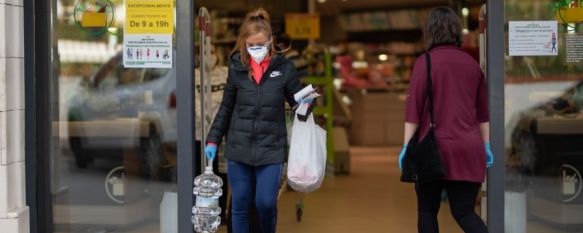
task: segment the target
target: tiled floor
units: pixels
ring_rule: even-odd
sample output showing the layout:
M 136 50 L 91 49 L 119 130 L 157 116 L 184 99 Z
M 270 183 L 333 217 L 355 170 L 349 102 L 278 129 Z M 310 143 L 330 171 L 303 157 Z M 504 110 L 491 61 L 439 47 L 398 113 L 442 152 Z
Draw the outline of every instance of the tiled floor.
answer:
M 351 175 L 327 177 L 322 188 L 312 194 L 302 195 L 305 207 L 302 222 L 296 222 L 296 202 L 298 195 L 294 192 L 284 192 L 279 201 L 279 212 L 278 233 L 377 233 L 416 233 L 416 206 L 415 195 L 412 185 L 399 182 L 400 172 L 396 164 L 396 158 L 399 148 L 388 149 L 384 148 L 352 148 Z M 157 221 L 146 221 L 123 230 L 109 230 L 103 227 L 86 227 L 78 226 L 74 229 L 64 230 L 55 232 L 102 233 L 111 232 L 138 233 L 150 233 L 160 232 Z M 444 202 L 439 215 L 440 232 L 451 233 L 461 233 L 449 212 L 449 206 Z M 563 233 L 568 231 L 561 231 L 537 222 L 529 222 L 527 233 Z M 223 226 L 218 232 L 226 233 L 226 227 Z M 575 230 L 568 233 L 582 233 L 582 230 Z
M 285 193 L 281 198 L 279 204 L 279 214 L 278 233 L 326 233 L 371 232 L 396 232 L 403 233 L 416 232 L 416 207 L 415 194 L 412 185 L 399 182 L 400 172 L 396 164 L 396 159 L 394 155 L 398 153 L 397 149 L 354 148 L 352 151 L 351 174 L 347 176 L 328 177 L 321 189 L 314 193 L 308 194 L 303 196 L 305 206 L 303 218 L 299 223 L 295 221 L 295 212 L 296 194 L 292 192 Z M 457 226 L 450 214 L 448 205 L 444 202 L 439 217 L 441 232 L 454 233 L 462 232 Z

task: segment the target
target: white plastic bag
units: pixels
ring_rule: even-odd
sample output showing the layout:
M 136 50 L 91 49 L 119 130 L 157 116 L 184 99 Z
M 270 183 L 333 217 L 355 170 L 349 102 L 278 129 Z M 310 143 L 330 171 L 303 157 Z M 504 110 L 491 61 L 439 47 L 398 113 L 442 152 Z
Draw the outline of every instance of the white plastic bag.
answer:
M 326 131 L 319 126 L 315 124 L 313 116 L 311 112 L 306 122 L 299 121 L 298 114 L 306 110 L 309 104 L 301 104 L 298 108 L 295 115 L 291 141 L 287 172 L 288 184 L 296 191 L 305 193 L 312 192 L 320 187 L 324 179 L 326 166 Z

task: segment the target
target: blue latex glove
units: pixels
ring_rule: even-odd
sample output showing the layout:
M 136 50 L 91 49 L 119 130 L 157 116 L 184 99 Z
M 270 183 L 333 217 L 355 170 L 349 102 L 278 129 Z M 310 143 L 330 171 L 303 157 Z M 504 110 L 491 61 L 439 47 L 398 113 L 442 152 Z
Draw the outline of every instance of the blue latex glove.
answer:
M 402 149 L 399 155 L 399 157 L 398 164 L 400 169 L 402 169 L 402 163 L 405 157 L 406 152 L 408 145 L 409 144 L 404 144 Z
M 208 160 L 214 160 L 214 159 L 216 156 L 217 151 L 217 147 L 216 145 L 208 144 L 207 145 L 205 148 L 205 154 Z
M 313 102 L 313 98 L 304 98 L 306 99 L 302 99 L 297 103 L 303 103 L 312 104 Z
M 492 152 L 491 149 L 490 143 L 486 143 L 485 146 L 485 150 L 487 157 L 486 164 L 487 168 L 490 168 L 494 163 L 494 157 Z

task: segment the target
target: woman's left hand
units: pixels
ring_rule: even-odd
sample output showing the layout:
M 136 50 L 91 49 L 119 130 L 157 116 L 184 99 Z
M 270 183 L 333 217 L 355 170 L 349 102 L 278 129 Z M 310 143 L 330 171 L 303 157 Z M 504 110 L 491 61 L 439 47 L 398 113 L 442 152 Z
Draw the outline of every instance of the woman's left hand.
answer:
M 491 149 L 490 143 L 486 143 L 485 146 L 485 150 L 487 157 L 486 164 L 487 168 L 490 168 L 494 163 L 494 157 L 492 152 Z
M 312 104 L 314 99 L 312 98 L 304 98 L 306 99 L 302 99 L 298 102 L 300 103 L 303 103 Z

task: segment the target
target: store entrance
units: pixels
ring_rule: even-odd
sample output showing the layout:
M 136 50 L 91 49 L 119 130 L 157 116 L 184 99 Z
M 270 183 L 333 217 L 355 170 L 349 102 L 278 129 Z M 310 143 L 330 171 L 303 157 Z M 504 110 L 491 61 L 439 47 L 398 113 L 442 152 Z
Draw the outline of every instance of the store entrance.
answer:
M 47 6 L 50 15 L 46 22 L 46 50 L 51 52 L 42 62 L 46 67 L 46 107 L 41 108 L 48 125 L 46 142 L 41 174 L 47 177 L 46 188 L 39 182 L 39 196 L 48 196 L 42 229 L 52 232 L 171 232 L 176 227 L 191 224 L 182 217 L 191 214 L 187 211 L 177 211 L 184 208 L 179 195 L 190 194 L 191 188 L 179 190 L 178 180 L 193 177 L 194 166 L 179 163 L 177 152 L 189 145 L 179 147 L 179 119 L 190 119 L 177 111 L 180 100 L 179 62 L 173 54 L 179 50 L 175 31 L 168 32 L 164 41 L 176 45 L 170 49 L 123 47 L 140 36 L 126 28 L 127 0 L 51 0 Z M 213 75 L 225 77 L 238 29 L 246 12 L 261 6 L 270 12 L 278 49 L 285 50 L 284 55 L 293 61 L 303 82 L 317 85 L 324 96 L 315 102 L 317 123 L 328 131 L 328 175 L 323 185 L 317 192 L 301 195 L 282 186 L 278 203 L 279 211 L 278 232 L 413 232 L 416 225 L 415 195 L 411 185 L 400 183 L 397 156 L 402 144 L 405 98 L 413 62 L 423 53 L 422 30 L 429 9 L 438 5 L 449 5 L 460 13 L 466 30 L 463 48 L 484 65 L 483 42 L 479 21 L 485 0 L 452 1 L 418 0 L 405 4 L 398 0 L 290 1 L 261 0 L 257 1 L 201 0 L 195 6 L 209 9 L 213 24 L 211 28 L 213 47 L 217 60 Z M 444 204 L 439 218 L 443 232 L 460 232 Z M 316 24 L 319 32 L 310 38 L 300 35 L 313 29 Z M 223 162 L 219 161 L 218 173 L 228 173 Z M 226 219 L 219 232 L 228 232 Z M 156 65 L 144 65 L 146 61 L 161 61 Z
M 446 1 L 438 3 L 434 1 L 416 1 L 410 5 L 387 1 L 314 1 L 304 6 L 288 3 L 284 6 L 279 6 L 272 1 L 263 1 L 233 10 L 222 7 L 220 1 L 203 1 L 202 5 L 211 11 L 214 28 L 213 40 L 218 52 L 223 55 L 220 64 L 228 65 L 228 55 L 231 50 L 240 25 L 246 12 L 261 6 L 271 13 L 277 48 L 291 48 L 284 53 L 294 62 L 304 83 L 318 86 L 323 96 L 316 101 L 315 115 L 319 124 L 328 131 L 328 174 L 321 189 L 309 194 L 299 194 L 283 187 L 280 193 L 279 202 L 278 232 L 415 232 L 417 224 L 417 210 L 416 197 L 413 186 L 399 182 L 400 171 L 397 164 L 397 158 L 403 142 L 403 124 L 408 85 L 414 63 L 424 50 L 422 29 L 430 9 L 438 5 L 448 5 L 458 11 L 463 22 L 464 32 L 463 49 L 485 68 L 485 36 L 479 22 L 485 12 L 485 1 Z M 310 15 L 289 13 L 294 12 L 309 12 L 311 8 L 319 17 L 320 30 L 319 37 L 311 40 L 304 38 L 290 30 L 299 19 L 310 22 Z M 441 232 L 462 233 L 451 215 L 445 194 L 439 216 Z M 485 213 L 482 208 L 485 198 L 480 197 L 476 202 L 476 212 Z M 228 232 L 226 225 L 220 232 Z

